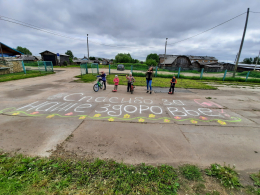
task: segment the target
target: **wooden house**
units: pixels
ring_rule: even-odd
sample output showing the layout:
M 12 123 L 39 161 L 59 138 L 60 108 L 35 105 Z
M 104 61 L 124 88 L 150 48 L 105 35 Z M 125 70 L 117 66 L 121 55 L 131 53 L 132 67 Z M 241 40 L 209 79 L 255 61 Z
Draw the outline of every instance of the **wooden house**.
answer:
M 6 45 L 4 43 L 0 42 L 0 57 L 16 57 L 16 55 L 24 55 L 23 53 Z
M 68 63 L 69 63 L 69 56 L 64 54 L 59 54 L 60 58 L 60 60 L 58 60 L 57 53 L 55 53 L 47 50 L 45 51 L 40 53 L 41 55 L 42 61 L 52 61 L 53 66 L 58 65 L 63 65 L 65 61 Z
M 165 62 L 164 59 L 164 54 L 160 54 L 159 56 L 160 60 L 159 66 L 163 68 L 165 68 L 171 70 L 175 70 L 181 67 L 183 71 L 185 69 L 190 69 L 191 67 L 191 63 L 190 59 L 186 56 L 182 55 L 166 55 L 165 58 Z

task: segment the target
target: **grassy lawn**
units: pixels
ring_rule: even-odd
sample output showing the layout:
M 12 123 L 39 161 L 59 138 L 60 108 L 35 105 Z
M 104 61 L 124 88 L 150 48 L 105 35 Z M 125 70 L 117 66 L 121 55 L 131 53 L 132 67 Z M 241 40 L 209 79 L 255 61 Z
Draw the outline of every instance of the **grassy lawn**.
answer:
M 232 194 L 238 194 L 235 192 L 240 192 L 240 194 L 260 194 L 259 181 L 259 173 L 254 173 L 249 176 L 253 178 L 255 187 L 252 185 L 243 187 L 239 180 L 239 176 L 234 167 L 224 166 L 217 164 L 211 164 L 208 168 L 204 170 L 194 165 L 187 164 L 176 168 L 167 165 L 153 166 L 143 164 L 132 166 L 110 160 L 105 160 L 95 159 L 97 160 L 59 158 L 51 157 L 52 158 L 29 157 L 18 155 L 13 156 L 0 152 L 0 194 L 66 194 L 146 194 L 200 194 L 209 195 Z
M 201 82 L 196 81 L 187 79 L 177 79 L 176 89 L 177 88 L 185 88 L 204 89 L 217 89 L 217 88 L 210 86 Z M 152 85 L 154 87 L 170 87 L 170 78 L 163 78 L 155 77 L 157 78 L 153 78 Z M 143 77 L 136 77 L 135 75 L 135 86 L 146 86 L 146 79 Z M 126 80 L 125 76 L 118 76 L 120 81 L 119 84 L 122 85 L 127 85 L 127 78 Z M 108 74 L 107 79 L 108 84 L 113 84 L 114 75 L 109 75 Z
M 204 89 L 217 89 L 217 88 L 210 86 L 199 81 L 197 81 L 186 79 L 178 79 L 177 81 L 176 88 L 185 88 Z M 170 85 L 170 78 L 163 78 L 155 77 L 157 78 L 153 78 L 152 86 L 155 87 L 169 87 Z M 80 81 L 85 82 L 93 82 L 97 79 L 95 75 L 90 74 L 86 74 L 81 77 L 81 75 L 77 76 L 76 77 L 76 78 L 80 78 Z M 135 81 L 136 79 L 135 86 L 146 86 L 146 81 L 144 77 L 139 77 L 135 76 Z M 123 76 L 119 75 L 119 81 L 120 79 L 119 85 L 127 85 L 127 79 Z M 113 75 L 107 75 L 107 83 L 113 85 L 113 79 L 116 77 Z
M 37 71 L 31 70 L 27 70 L 25 75 L 24 72 L 16 73 L 7 74 L 3 75 L 0 75 L 0 82 L 4 82 L 7 81 L 23 79 L 35 77 L 44 76 L 50 74 L 54 74 L 53 72 L 49 72 L 45 73 Z

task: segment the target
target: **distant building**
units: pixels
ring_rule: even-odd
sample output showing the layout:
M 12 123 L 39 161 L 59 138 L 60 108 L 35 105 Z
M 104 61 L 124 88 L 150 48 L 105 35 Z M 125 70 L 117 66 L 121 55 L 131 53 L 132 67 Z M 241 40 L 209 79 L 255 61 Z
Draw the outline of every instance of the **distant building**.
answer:
M 16 57 L 16 55 L 24 55 L 23 53 L 6 45 L 4 43 L 0 42 L 0 57 Z
M 59 62 L 58 60 L 57 53 L 55 53 L 47 50 L 45 51 L 40 53 L 42 58 L 42 61 L 52 61 L 53 66 L 58 65 L 63 65 L 65 61 L 68 63 L 69 63 L 69 56 L 65 54 L 59 54 L 60 58 Z
M 103 59 L 102 61 L 102 65 L 109 65 L 109 60 L 107 59 Z

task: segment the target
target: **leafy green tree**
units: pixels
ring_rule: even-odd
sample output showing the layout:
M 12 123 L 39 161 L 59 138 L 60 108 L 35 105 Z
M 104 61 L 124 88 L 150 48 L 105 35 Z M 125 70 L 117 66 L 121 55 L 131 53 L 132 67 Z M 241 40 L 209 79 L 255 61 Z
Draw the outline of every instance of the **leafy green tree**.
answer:
M 102 61 L 102 59 L 100 58 L 97 59 L 100 61 Z
M 253 64 L 256 64 L 256 60 L 258 65 L 259 63 L 260 65 L 260 56 L 259 59 L 258 56 L 256 56 L 253 61 Z M 258 61 L 257 60 L 257 59 L 258 57 Z
M 72 58 L 75 60 L 78 60 L 78 58 L 76 57 Z
M 159 57 L 156 53 L 152 53 L 148 55 L 147 56 L 146 61 L 150 60 L 148 59 L 152 59 L 155 60 L 158 64 L 159 62 Z
M 245 58 L 243 61 L 243 63 L 248 64 L 252 64 L 252 58 Z
M 64 54 L 68 55 L 72 60 L 74 57 L 74 56 L 71 50 L 67 50 L 68 51 Z
M 129 54 L 122 53 L 118 53 L 115 57 L 116 64 L 117 63 L 131 63 L 132 62 L 132 58 L 130 54 L 128 53 Z
M 89 57 L 89 60 L 95 60 L 95 57 Z
M 32 54 L 29 49 L 28 49 L 24 47 L 24 48 L 20 46 L 17 46 L 16 50 L 20 51 L 21 52 L 26 55 L 32 55 Z
M 69 63 L 72 64 L 73 63 L 73 59 L 71 58 L 69 58 Z
M 150 66 L 157 66 L 157 62 L 153 59 L 148 59 L 146 62 L 147 65 Z

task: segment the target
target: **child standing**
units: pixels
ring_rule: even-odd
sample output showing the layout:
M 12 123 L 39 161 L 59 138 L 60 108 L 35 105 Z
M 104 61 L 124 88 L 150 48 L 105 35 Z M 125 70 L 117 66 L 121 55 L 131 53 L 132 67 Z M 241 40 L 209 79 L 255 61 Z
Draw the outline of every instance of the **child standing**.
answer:
M 117 75 L 115 75 L 115 77 L 113 81 L 114 83 L 114 91 L 117 91 L 117 88 L 119 83 L 119 79 Z
M 177 79 L 175 77 L 174 75 L 170 82 L 171 84 L 169 91 L 169 94 L 174 94 L 175 83 L 176 84 L 177 83 Z
M 130 72 L 128 77 L 126 74 L 126 79 L 128 79 L 127 93 L 128 92 L 129 92 L 131 87 L 131 83 L 135 81 L 134 77 L 133 77 L 131 72 Z
M 104 90 L 106 90 L 106 75 L 103 70 L 102 72 L 101 70 L 101 75 L 96 76 L 99 77 L 101 77 L 100 81 L 101 80 L 102 80 L 104 85 Z

